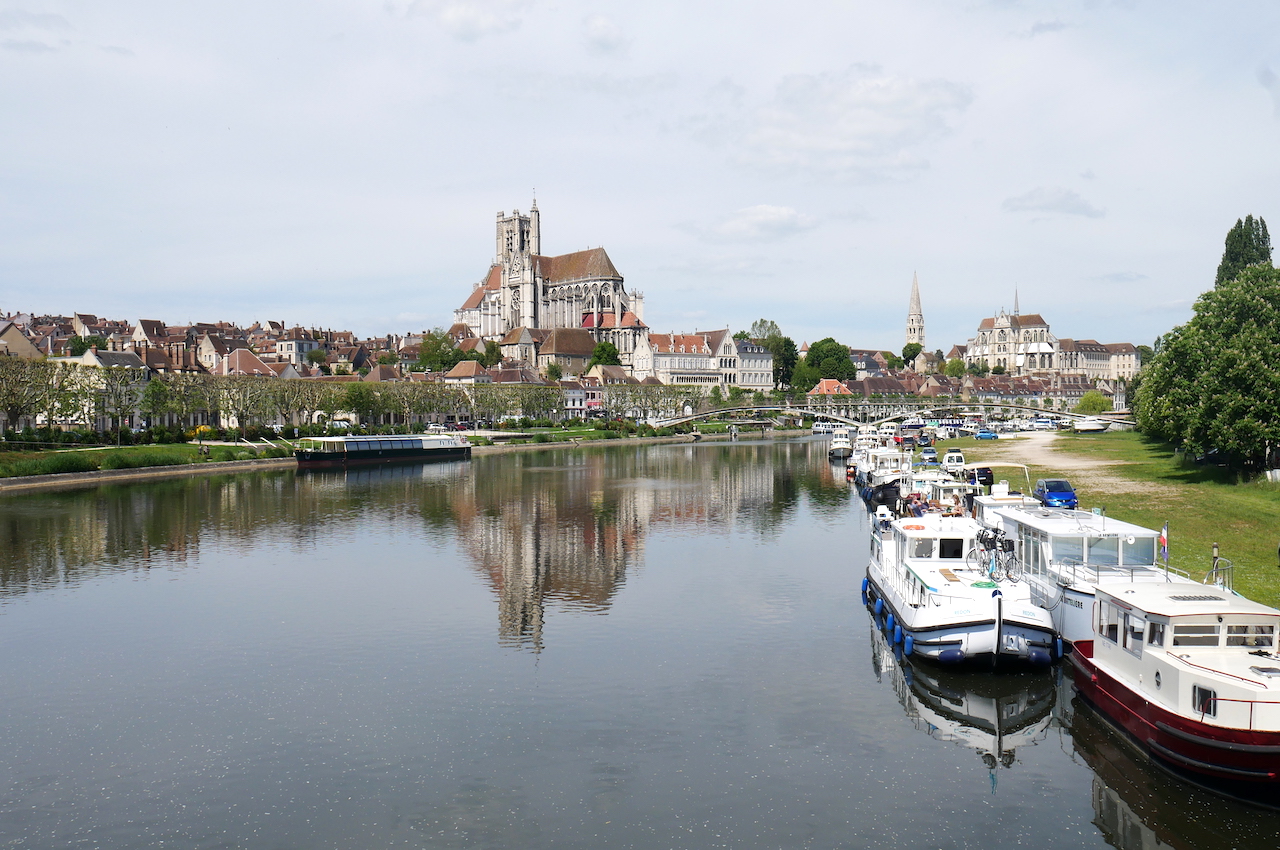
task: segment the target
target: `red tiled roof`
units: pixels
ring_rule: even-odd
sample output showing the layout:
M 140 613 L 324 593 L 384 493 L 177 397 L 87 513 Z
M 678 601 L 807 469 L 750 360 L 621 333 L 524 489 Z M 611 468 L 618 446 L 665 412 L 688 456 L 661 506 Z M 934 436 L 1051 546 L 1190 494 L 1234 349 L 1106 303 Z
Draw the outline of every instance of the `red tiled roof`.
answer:
M 534 270 L 545 281 L 554 283 L 573 280 L 594 279 L 621 279 L 621 275 L 616 269 L 603 248 L 597 248 L 553 257 L 537 255 L 533 256 Z

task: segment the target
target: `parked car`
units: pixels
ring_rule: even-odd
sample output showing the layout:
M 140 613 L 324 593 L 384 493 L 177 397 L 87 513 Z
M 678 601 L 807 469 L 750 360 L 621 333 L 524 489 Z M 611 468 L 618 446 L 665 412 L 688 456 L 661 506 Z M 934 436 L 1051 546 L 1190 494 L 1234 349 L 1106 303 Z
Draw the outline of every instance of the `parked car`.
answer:
M 985 486 L 991 486 L 994 482 L 994 476 L 992 470 L 987 467 L 979 467 L 969 471 L 968 481 L 973 484 L 977 484 Z
M 950 473 L 957 473 L 962 469 L 966 462 L 963 454 L 960 450 L 954 449 L 950 449 L 943 455 L 942 465 L 943 470 Z
M 441 433 L 446 431 L 446 427 L 442 424 L 438 423 L 430 423 L 427 429 L 428 433 Z
M 931 447 L 922 449 L 921 454 L 921 461 L 928 463 L 938 463 L 938 455 L 937 450 Z
M 1078 506 L 1078 499 L 1071 484 L 1065 479 L 1041 479 L 1037 481 L 1032 495 L 1046 507 L 1058 507 L 1074 509 Z
M 980 430 L 975 434 L 975 438 L 981 440 L 994 440 L 999 438 L 999 436 L 995 431 L 985 428 Z

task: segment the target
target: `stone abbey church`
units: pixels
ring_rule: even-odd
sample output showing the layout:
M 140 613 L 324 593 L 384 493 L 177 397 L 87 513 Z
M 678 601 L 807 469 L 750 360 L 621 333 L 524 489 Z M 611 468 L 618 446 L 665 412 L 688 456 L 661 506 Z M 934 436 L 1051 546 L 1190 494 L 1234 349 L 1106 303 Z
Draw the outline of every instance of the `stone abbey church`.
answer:
M 542 255 L 540 217 L 535 200 L 527 215 L 497 213 L 495 260 L 454 316 L 453 336 L 466 335 L 502 345 L 504 350 L 526 336 L 540 347 L 556 331 L 576 331 L 555 335 L 566 343 L 576 337 L 578 345 L 608 341 L 617 346 L 623 365 L 631 367 L 633 355 L 648 330 L 643 321 L 643 294 L 626 292 L 622 277 L 602 247 L 556 256 Z

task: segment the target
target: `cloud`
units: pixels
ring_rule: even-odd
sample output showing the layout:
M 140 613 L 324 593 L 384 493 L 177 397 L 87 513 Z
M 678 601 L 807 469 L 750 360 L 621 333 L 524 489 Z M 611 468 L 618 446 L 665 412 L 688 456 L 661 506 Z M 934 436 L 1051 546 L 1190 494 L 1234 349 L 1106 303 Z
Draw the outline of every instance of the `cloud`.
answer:
M 877 178 L 911 176 L 929 166 L 915 150 L 926 142 L 949 134 L 949 119 L 967 108 L 972 98 L 966 87 L 944 80 L 923 80 L 889 75 L 872 66 L 856 66 L 840 73 L 788 75 L 778 83 L 772 99 L 746 116 L 738 141 L 739 159 L 746 164 L 773 169 L 806 171 L 819 175 L 852 178 Z
M 724 219 L 707 231 L 706 235 L 717 241 L 766 241 L 782 239 L 815 227 L 817 223 L 813 217 L 802 214 L 790 207 L 767 205 L 762 204 L 740 209 Z
M 33 13 L 20 10 L 0 10 L 0 30 L 37 29 L 56 31 L 65 31 L 73 29 L 70 23 L 60 15 L 49 13 Z
M 42 42 L 31 40 L 19 40 L 9 39 L 0 42 L 0 49 L 14 52 L 39 53 L 56 52 L 58 48 Z
M 443 28 L 462 41 L 473 42 L 485 36 L 517 29 L 522 23 L 516 12 L 525 4 L 519 0 L 417 0 L 407 9 L 410 16 L 426 15 L 434 18 Z
M 1280 80 L 1274 72 L 1267 66 L 1263 65 L 1257 70 L 1257 78 L 1259 82 L 1271 95 L 1273 102 L 1273 108 L 1276 116 L 1280 118 Z
M 1040 187 L 1032 190 L 1022 195 L 1006 199 L 1002 205 L 1005 212 L 1043 212 L 1085 216 L 1091 218 L 1101 218 L 1106 212 L 1093 206 L 1075 192 L 1061 188 L 1046 188 Z
M 592 51 L 602 54 L 620 54 L 625 52 L 629 46 L 630 41 L 615 22 L 605 16 L 595 15 L 584 19 L 584 34 L 587 45 Z
M 1058 32 L 1066 29 L 1068 25 L 1062 21 L 1055 20 L 1051 21 L 1040 21 L 1033 24 L 1023 35 L 1025 38 L 1033 38 L 1040 35 L 1048 33 Z

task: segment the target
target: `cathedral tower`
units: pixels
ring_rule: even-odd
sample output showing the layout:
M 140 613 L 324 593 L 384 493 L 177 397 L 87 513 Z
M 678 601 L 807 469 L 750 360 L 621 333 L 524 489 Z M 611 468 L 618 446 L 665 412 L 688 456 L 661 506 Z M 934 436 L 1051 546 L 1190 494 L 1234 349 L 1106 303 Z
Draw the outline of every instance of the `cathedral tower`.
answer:
M 913 272 L 913 279 L 910 298 L 909 311 L 906 327 L 906 344 L 917 343 L 921 345 L 922 350 L 925 345 L 925 329 L 918 284 L 918 278 Z

